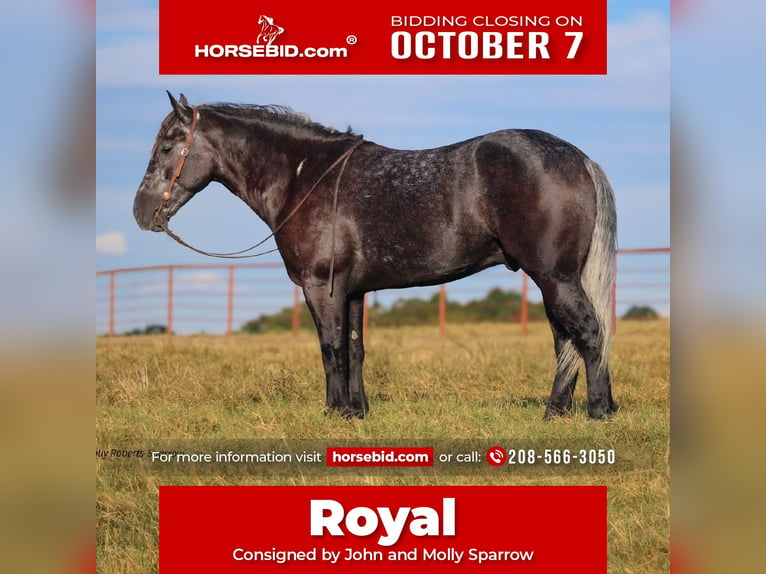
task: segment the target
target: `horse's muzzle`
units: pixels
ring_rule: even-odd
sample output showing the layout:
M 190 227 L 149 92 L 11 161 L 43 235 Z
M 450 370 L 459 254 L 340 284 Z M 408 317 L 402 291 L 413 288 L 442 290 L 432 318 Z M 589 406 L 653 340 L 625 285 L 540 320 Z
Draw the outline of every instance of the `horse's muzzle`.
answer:
M 135 219 L 140 229 L 158 232 L 163 230 L 162 224 L 167 223 L 160 212 L 160 208 L 153 209 L 153 210 L 144 203 L 137 200 L 134 204 L 133 211 Z

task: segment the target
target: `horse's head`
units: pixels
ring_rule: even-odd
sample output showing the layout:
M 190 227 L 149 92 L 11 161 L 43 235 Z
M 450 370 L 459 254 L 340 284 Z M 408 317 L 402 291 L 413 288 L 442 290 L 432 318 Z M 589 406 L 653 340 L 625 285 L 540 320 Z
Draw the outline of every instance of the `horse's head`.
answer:
M 163 121 L 154 145 L 146 172 L 135 197 L 133 210 L 136 221 L 143 230 L 162 231 L 161 223 L 165 223 L 188 201 L 211 181 L 214 171 L 214 150 L 200 130 L 196 129 L 195 115 L 198 111 L 190 106 L 183 95 L 177 100 L 168 92 L 173 111 Z

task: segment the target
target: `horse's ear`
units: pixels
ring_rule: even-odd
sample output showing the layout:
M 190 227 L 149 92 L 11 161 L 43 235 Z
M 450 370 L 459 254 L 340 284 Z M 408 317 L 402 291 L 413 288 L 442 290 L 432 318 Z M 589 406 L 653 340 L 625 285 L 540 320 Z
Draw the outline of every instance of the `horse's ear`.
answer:
M 168 90 L 167 92 L 168 96 L 170 100 L 171 105 L 175 113 L 179 119 L 186 120 L 190 120 L 192 113 L 192 111 L 185 97 L 182 93 L 180 96 L 180 101 L 176 100 L 172 94 Z

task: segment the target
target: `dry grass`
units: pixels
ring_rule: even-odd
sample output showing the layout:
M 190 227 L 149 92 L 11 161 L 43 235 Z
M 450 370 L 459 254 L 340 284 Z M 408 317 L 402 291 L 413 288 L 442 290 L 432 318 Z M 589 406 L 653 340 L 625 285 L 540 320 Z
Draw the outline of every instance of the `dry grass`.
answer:
M 669 568 L 669 478 L 666 458 L 669 445 L 669 326 L 668 322 L 621 323 L 612 357 L 615 398 L 623 409 L 609 422 L 590 422 L 585 412 L 583 383 L 576 394 L 576 412 L 569 418 L 546 422 L 541 420 L 555 365 L 548 325 L 533 324 L 528 337 L 520 337 L 517 325 L 474 325 L 449 327 L 446 340 L 439 339 L 434 328 L 374 329 L 367 341 L 366 385 L 372 411 L 364 421 L 323 415 L 324 385 L 318 344 L 314 335 L 140 337 L 97 340 L 97 448 L 159 448 L 193 444 L 210 449 L 239 440 L 321 449 L 359 441 L 430 445 L 443 452 L 505 444 L 535 447 L 615 448 L 621 463 L 612 468 L 538 468 L 503 474 L 483 464 L 478 468 L 461 468 L 349 470 L 287 468 L 258 474 L 223 470 L 218 473 L 171 475 L 136 462 L 109 458 L 97 461 L 99 572 L 156 572 L 157 490 L 158 484 L 606 484 L 609 492 L 609 568 L 611 572 L 667 572 Z

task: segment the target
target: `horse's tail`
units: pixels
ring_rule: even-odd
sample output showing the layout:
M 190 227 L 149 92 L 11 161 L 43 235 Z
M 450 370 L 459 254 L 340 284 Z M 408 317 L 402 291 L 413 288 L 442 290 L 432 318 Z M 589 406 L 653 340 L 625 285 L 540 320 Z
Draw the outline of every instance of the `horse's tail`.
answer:
M 596 221 L 592 232 L 590 246 L 581 275 L 581 284 L 595 311 L 600 333 L 599 345 L 600 349 L 598 367 L 599 372 L 608 367 L 608 361 L 612 337 L 614 283 L 617 245 L 615 204 L 613 190 L 603 170 L 594 162 L 586 157 L 585 166 L 594 184 L 596 192 Z M 573 376 L 577 370 L 579 354 L 571 342 L 566 342 L 561 365 L 567 374 Z

